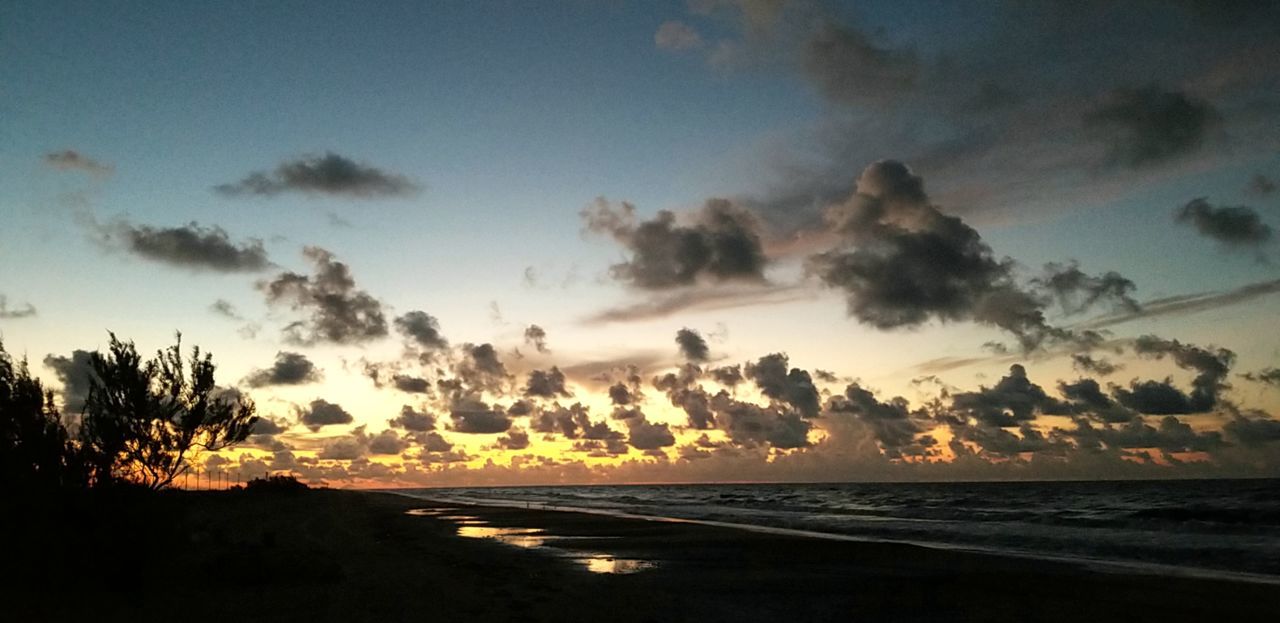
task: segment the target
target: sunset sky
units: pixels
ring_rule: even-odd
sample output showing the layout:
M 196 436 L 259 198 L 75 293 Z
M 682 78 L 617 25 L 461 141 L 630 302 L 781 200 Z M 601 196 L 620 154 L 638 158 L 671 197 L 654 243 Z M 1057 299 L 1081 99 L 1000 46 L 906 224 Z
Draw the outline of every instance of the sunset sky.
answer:
M 250 396 L 265 419 L 246 445 L 200 460 L 216 470 L 289 472 L 338 487 L 599 482 L 1280 476 L 1280 6 L 1273 3 L 828 2 L 583 0 L 558 2 L 3 3 L 0 16 L 0 338 L 77 413 L 87 387 L 88 352 L 106 347 L 111 331 L 149 353 L 181 340 L 214 353 L 220 383 Z

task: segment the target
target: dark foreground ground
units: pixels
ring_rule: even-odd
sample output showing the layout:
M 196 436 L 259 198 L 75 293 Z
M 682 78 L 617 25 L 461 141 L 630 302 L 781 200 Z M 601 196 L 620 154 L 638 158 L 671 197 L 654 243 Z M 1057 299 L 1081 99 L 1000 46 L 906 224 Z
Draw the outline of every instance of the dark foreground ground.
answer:
M 887 621 L 1275 621 L 1280 613 L 1280 586 L 1096 572 L 1069 565 L 947 552 L 902 545 L 847 543 L 746 533 L 726 529 L 533 510 L 465 507 L 457 509 L 388 494 L 314 490 L 293 495 L 232 492 L 182 493 L 109 501 L 47 503 L 6 511 L 4 566 L 18 576 L 0 588 L 0 619 L 12 621 L 461 621 Z M 517 526 L 573 538 L 551 541 L 559 550 L 523 549 L 491 540 L 457 537 L 458 521 L 486 527 Z M 655 561 L 656 567 L 628 575 L 591 573 L 581 560 L 590 556 Z M 405 514 L 412 508 L 472 516 L 474 521 Z

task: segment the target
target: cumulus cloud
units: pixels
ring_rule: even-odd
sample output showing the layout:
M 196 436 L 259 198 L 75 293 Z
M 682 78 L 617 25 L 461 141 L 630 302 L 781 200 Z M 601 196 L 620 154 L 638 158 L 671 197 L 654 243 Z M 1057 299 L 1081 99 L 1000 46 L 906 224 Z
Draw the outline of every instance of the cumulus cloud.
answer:
M 797 368 L 789 368 L 788 356 L 779 352 L 761 357 L 758 361 L 746 365 L 744 371 L 746 378 L 753 380 L 766 397 L 788 404 L 805 417 L 817 417 L 820 407 L 820 396 L 811 376 L 807 371 Z
M 687 328 L 678 329 L 675 339 L 680 351 L 681 355 L 690 362 L 699 363 L 707 361 L 710 356 L 708 344 L 701 334 L 695 330 Z
M 1071 355 L 1073 368 L 1082 372 L 1097 374 L 1103 376 L 1109 376 L 1123 367 L 1103 358 L 1097 358 L 1085 353 L 1076 353 Z
M 834 397 L 829 403 L 827 409 L 828 413 L 852 415 L 870 427 L 879 445 L 886 457 L 891 459 L 902 458 L 905 449 L 918 445 L 917 436 L 927 430 L 929 416 L 925 411 L 912 411 L 907 401 L 899 396 L 885 402 L 879 401 L 873 393 L 854 383 L 848 385 L 843 395 Z M 907 453 L 917 455 L 919 450 Z
M 319 398 L 310 402 L 306 408 L 298 408 L 299 421 L 314 432 L 327 425 L 336 425 L 349 424 L 353 422 L 353 416 L 339 405 Z
M 524 332 L 524 339 L 525 343 L 535 348 L 537 352 L 545 354 L 550 352 L 547 346 L 547 336 L 545 330 L 541 327 L 535 324 L 527 327 Z
M 572 394 L 566 389 L 566 377 L 558 368 L 553 366 L 550 370 L 533 370 L 530 374 L 524 389 L 524 396 L 529 397 L 537 397 L 550 399 L 560 397 L 568 397 Z
M 436 428 L 436 419 L 434 415 L 426 412 L 419 411 L 408 405 L 403 405 L 399 415 L 388 422 L 390 426 L 407 430 L 413 432 L 420 432 L 431 431 Z
M 522 450 L 528 448 L 530 444 L 530 439 L 528 433 L 522 429 L 516 428 L 511 428 L 503 435 L 497 438 L 495 443 L 496 447 L 511 451 Z
M 215 192 L 227 196 L 273 196 L 287 192 L 299 192 L 310 195 L 320 194 L 364 199 L 413 196 L 421 189 L 418 185 L 403 175 L 389 173 L 377 168 L 365 165 L 331 152 L 327 152 L 322 156 L 308 156 L 282 163 L 272 172 L 259 171 L 251 173 L 239 182 L 214 186 Z
M 1242 374 L 1241 377 L 1250 381 L 1269 385 L 1280 388 L 1280 368 L 1269 367 L 1258 371 Z
M 1201 235 L 1216 240 L 1227 248 L 1259 247 L 1270 242 L 1273 236 L 1273 229 L 1263 222 L 1257 212 L 1251 208 L 1243 206 L 1227 206 L 1215 207 L 1208 202 L 1206 198 L 1197 198 L 1187 203 L 1175 213 L 1175 219 L 1179 223 L 1192 225 Z
M 1088 275 L 1079 269 L 1078 265 L 1073 262 L 1066 264 L 1049 263 L 1045 266 L 1044 275 L 1032 280 L 1033 285 L 1042 289 L 1055 299 L 1064 313 L 1069 315 L 1082 313 L 1101 303 L 1108 303 L 1112 312 L 1137 312 L 1142 308 L 1132 296 L 1136 286 L 1132 281 L 1113 271 L 1097 276 Z
M 1133 349 L 1136 354 L 1159 359 L 1169 356 L 1181 368 L 1197 372 L 1192 382 L 1192 390 L 1187 397 L 1186 405 L 1187 411 L 1164 411 L 1163 413 L 1191 413 L 1209 411 L 1218 404 L 1219 394 L 1231 386 L 1225 381 L 1235 360 L 1235 354 L 1230 350 L 1218 348 L 1204 348 L 1146 334 L 1135 341 Z M 1163 397 L 1168 398 L 1168 392 L 1149 384 L 1143 386 L 1146 390 L 1159 392 Z M 1162 413 L 1156 411 L 1143 411 L 1153 413 Z
M 414 347 L 421 349 L 423 355 L 430 357 L 439 352 L 448 348 L 448 342 L 441 332 L 438 320 L 434 317 L 422 311 L 411 311 L 393 320 L 394 326 L 400 333 L 410 340 Z
M 633 447 L 640 450 L 655 450 L 665 447 L 669 447 L 675 444 L 674 436 L 666 423 L 651 423 L 642 417 L 628 419 L 628 435 L 627 442 Z
M 972 320 L 995 326 L 1015 335 L 1025 349 L 1033 349 L 1049 338 L 1067 339 L 1070 333 L 1046 324 L 1042 301 L 1016 284 L 1011 259 L 998 259 L 976 231 L 957 217 L 945 215 L 929 202 L 921 178 L 899 161 L 881 161 L 868 166 L 857 180 L 857 192 L 848 201 L 832 208 L 828 216 L 832 231 L 843 238 L 842 247 L 810 257 L 810 269 L 826 284 L 846 293 L 849 314 L 861 322 L 882 329 L 918 326 L 932 319 L 947 321 Z
M 43 364 L 53 371 L 63 386 L 62 396 L 64 410 L 71 413 L 78 413 L 82 410 L 90 389 L 91 381 L 95 377 L 92 365 L 92 352 L 77 349 L 72 352 L 70 357 L 50 354 L 43 359 Z
M 698 48 L 704 45 L 702 38 L 694 28 L 683 22 L 676 20 L 670 20 L 661 24 L 655 33 L 654 38 L 655 45 L 658 49 L 678 52 Z
M 712 397 L 710 402 L 718 427 L 727 434 L 731 442 L 737 445 L 751 447 L 765 444 L 782 449 L 800 448 L 809 446 L 808 434 L 812 427 L 810 420 L 791 409 L 775 404 L 766 407 L 735 399 L 723 390 Z
M 9 307 L 7 296 L 0 295 L 0 319 L 18 319 L 32 317 L 37 314 L 37 310 L 32 304 L 28 303 L 18 307 L 12 308 Z
M 1095 108 L 1084 115 L 1085 127 L 1092 130 L 1109 145 L 1109 158 L 1120 164 L 1133 167 L 1140 167 L 1172 159 L 1195 151 L 1201 148 L 1209 131 L 1220 120 L 1220 115 L 1210 103 L 1179 91 L 1168 91 L 1156 85 L 1149 85 L 1144 87 L 1122 89 L 1112 92 Z
M 983 425 L 999 428 L 1015 427 L 1035 419 L 1037 414 L 1046 410 L 1062 411 L 1061 405 L 1039 386 L 1028 379 L 1025 367 L 1019 364 L 1010 366 L 1009 374 L 992 387 L 981 386 L 977 391 L 957 393 L 952 398 L 951 409 L 954 416 L 959 416 L 959 422 L 964 423 L 970 418 Z
M 269 304 L 288 304 L 292 310 L 308 312 L 308 318 L 290 324 L 285 330 L 285 340 L 297 344 L 311 344 L 322 342 L 341 344 L 361 343 L 384 337 L 388 334 L 387 322 L 380 302 L 364 291 L 358 289 L 347 265 L 337 261 L 329 251 L 318 247 L 310 246 L 304 248 L 304 256 L 314 265 L 315 275 L 309 276 L 289 271 L 282 273 L 272 280 L 258 283 L 259 287 L 265 294 Z
M 261 240 L 253 239 L 238 243 L 233 241 L 225 230 L 216 226 L 204 227 L 195 222 L 176 227 L 156 227 L 132 224 L 122 219 L 107 225 L 97 225 L 96 230 L 98 240 L 108 247 L 121 249 L 136 256 L 158 263 L 195 270 L 208 270 L 218 272 L 257 272 L 272 266 Z
M 766 259 L 756 221 L 749 212 L 727 200 L 711 198 L 697 211 L 681 219 L 671 211 L 661 210 L 651 221 L 637 222 L 634 205 L 624 202 L 617 207 L 601 198 L 580 212 L 588 231 L 608 235 L 630 252 L 631 258 L 610 268 L 610 273 L 616 279 L 642 290 L 660 290 L 693 285 L 700 282 L 715 283 L 736 281 L 763 282 Z
M 323 373 L 304 354 L 281 351 L 276 354 L 275 361 L 270 368 L 254 370 L 242 381 L 250 387 L 255 388 L 282 385 L 297 385 L 317 382 L 323 379 Z
M 462 360 L 454 367 L 457 379 L 472 391 L 481 392 L 485 391 L 497 394 L 503 393 L 512 379 L 491 343 L 478 344 L 465 344 L 461 346 Z
M 477 434 L 489 434 L 506 432 L 511 427 L 512 421 L 508 415 L 499 410 L 491 408 L 483 402 L 476 400 L 464 400 L 454 406 L 451 410 L 452 430 L 460 433 Z
M 114 166 L 99 161 L 74 150 L 69 149 L 45 154 L 43 160 L 47 165 L 60 170 L 77 170 L 99 176 L 110 175 L 114 170 Z

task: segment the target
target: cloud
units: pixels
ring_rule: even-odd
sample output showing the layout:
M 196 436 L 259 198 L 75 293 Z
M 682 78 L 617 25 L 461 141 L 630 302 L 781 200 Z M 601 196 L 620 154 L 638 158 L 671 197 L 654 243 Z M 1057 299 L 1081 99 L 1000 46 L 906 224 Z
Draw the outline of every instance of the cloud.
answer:
M 435 430 L 436 426 L 436 417 L 430 413 L 418 411 L 408 405 L 403 405 L 399 415 L 388 422 L 390 426 L 400 428 L 414 432 L 422 432 Z
M 1274 386 L 1280 389 L 1280 368 L 1269 367 L 1258 371 L 1242 374 L 1241 377 L 1250 381 Z
M 1047 339 L 1070 339 L 1068 331 L 1047 325 L 1040 299 L 1015 284 L 1012 260 L 998 259 L 976 231 L 957 217 L 945 215 L 929 202 L 921 178 L 899 161 L 881 161 L 868 166 L 857 180 L 857 192 L 846 202 L 828 210 L 830 229 L 844 240 L 839 248 L 810 256 L 809 268 L 823 283 L 846 293 L 849 314 L 861 322 L 880 329 L 918 326 L 932 319 L 947 321 L 972 320 L 1000 328 L 1016 336 L 1026 351 L 1039 346 Z
M 44 155 L 43 159 L 46 164 L 59 170 L 77 170 L 99 176 L 110 175 L 114 170 L 114 166 L 99 161 L 84 155 L 77 151 L 68 149 L 61 151 L 48 153 Z
M 783 285 L 761 284 L 719 284 L 657 293 L 646 292 L 644 298 L 627 304 L 601 310 L 581 319 L 582 324 L 591 325 L 619 322 L 641 321 L 667 317 L 678 313 L 721 310 L 787 303 L 815 298 L 815 293 L 810 289 L 799 284 Z
M 661 24 L 655 33 L 654 38 L 655 45 L 658 49 L 677 52 L 695 49 L 703 46 L 704 42 L 696 30 L 687 24 L 676 20 L 670 20 Z
M 1113 311 L 1138 312 L 1142 307 L 1131 297 L 1136 285 L 1130 280 L 1113 271 L 1108 272 L 1100 276 L 1092 276 L 1081 271 L 1075 262 L 1064 264 L 1051 263 L 1046 265 L 1042 276 L 1032 280 L 1032 285 L 1043 290 L 1056 300 L 1063 312 L 1069 315 L 1080 314 L 1103 302 L 1108 303 Z
M 307 407 L 298 409 L 299 420 L 306 426 L 314 432 L 327 425 L 336 425 L 349 424 L 353 422 L 353 416 L 337 404 L 330 403 L 322 399 L 315 399 Z
M 710 355 L 707 343 L 700 333 L 695 330 L 687 328 L 683 328 L 677 331 L 675 340 L 679 348 L 681 355 L 690 362 L 699 363 L 707 361 Z
M 1107 376 L 1112 374 L 1123 367 L 1113 363 L 1108 360 L 1101 358 L 1095 358 L 1089 354 L 1081 353 L 1073 353 L 1071 357 L 1074 369 L 1084 372 L 1098 374 L 1102 376 Z
M 568 397 L 572 395 L 566 388 L 566 377 L 558 368 L 553 366 L 550 370 L 533 370 L 530 374 L 524 389 L 524 397 L 537 397 L 550 399 L 560 397 Z
M 1106 316 L 1080 324 L 1079 328 L 1100 329 L 1132 321 L 1169 315 L 1188 314 L 1242 303 L 1280 292 L 1280 279 L 1252 283 L 1232 290 L 1203 292 L 1169 297 L 1148 301 L 1142 304 L 1142 310 L 1138 312 Z
M 652 423 L 641 417 L 628 419 L 628 435 L 627 442 L 633 447 L 640 450 L 655 450 L 665 447 L 669 447 L 675 445 L 675 439 L 667 424 L 663 423 Z
M 1267 417 L 1257 417 L 1251 418 L 1241 415 L 1237 415 L 1223 426 L 1223 433 L 1230 438 L 1247 446 L 1259 446 L 1280 441 L 1280 421 Z
M 448 348 L 448 342 L 442 334 L 438 320 L 434 317 L 422 311 L 411 311 L 393 320 L 396 329 L 407 338 L 411 339 L 413 344 L 428 353 L 434 353 Z
M 808 433 L 812 427 L 810 420 L 793 411 L 776 404 L 765 407 L 732 398 L 727 392 L 721 391 L 712 397 L 710 402 L 718 427 L 726 433 L 733 444 L 748 447 L 766 444 L 782 449 L 809 447 Z
M 269 281 L 260 282 L 257 287 L 265 293 L 268 304 L 287 303 L 292 310 L 309 312 L 308 318 L 290 324 L 285 330 L 285 340 L 291 343 L 307 345 L 322 342 L 341 344 L 361 343 L 384 337 L 388 334 L 387 322 L 381 304 L 366 292 L 357 288 L 347 265 L 336 261 L 330 252 L 319 247 L 309 246 L 304 248 L 303 254 L 315 267 L 315 275 L 309 276 L 287 271 Z
M 832 22 L 827 22 L 816 30 L 805 44 L 803 68 L 824 96 L 839 103 L 852 104 L 883 103 L 915 88 L 921 69 L 914 52 L 894 50 L 877 46 L 864 34 L 850 27 Z
M 421 187 L 404 176 L 385 172 L 380 169 L 358 163 L 332 152 L 327 152 L 322 156 L 309 156 L 281 163 L 273 172 L 253 172 L 237 183 L 214 186 L 215 192 L 229 197 L 250 196 L 273 196 L 286 192 L 299 192 L 310 195 L 321 194 L 365 199 L 374 198 L 407 197 L 418 193 Z
M 807 371 L 797 368 L 788 368 L 788 356 L 779 352 L 761 357 L 758 361 L 746 365 L 744 371 L 746 378 L 753 380 L 766 397 L 785 403 L 795 408 L 805 417 L 817 417 L 820 407 L 820 396 L 811 376 Z
M 1193 225 L 1201 235 L 1215 240 L 1229 248 L 1252 247 L 1256 248 L 1266 244 L 1272 239 L 1273 231 L 1271 227 L 1263 223 L 1258 213 L 1251 208 L 1243 206 L 1229 206 L 1215 207 L 1208 203 L 1207 198 L 1197 198 L 1187 203 L 1175 213 L 1175 220 L 1179 223 Z
M 407 393 L 430 394 L 432 391 L 430 382 L 426 379 L 418 377 L 400 374 L 394 374 L 391 378 L 391 384 L 396 390 Z
M 1225 381 L 1235 360 L 1235 353 L 1226 349 L 1207 349 L 1151 335 L 1143 335 L 1135 341 L 1133 349 L 1135 354 L 1160 359 L 1169 355 L 1180 368 L 1191 370 L 1198 373 L 1192 382 L 1193 389 L 1188 398 L 1187 406 L 1190 410 L 1184 412 L 1202 412 L 1212 410 L 1218 403 L 1218 397 L 1221 391 L 1231 386 Z
M 90 388 L 92 379 L 96 378 L 92 366 L 92 352 L 77 349 L 72 352 L 70 357 L 49 354 L 43 360 L 43 364 L 53 371 L 63 386 L 62 394 L 64 411 L 77 414 L 82 410 Z
M 503 393 L 512 379 L 505 366 L 499 358 L 496 350 L 490 343 L 478 344 L 465 344 L 461 345 L 462 359 L 454 368 L 458 379 L 474 392 L 486 391 L 497 394 Z
M 219 298 L 209 306 L 209 311 L 217 315 L 234 320 L 242 320 L 244 319 L 238 312 L 233 304 L 226 300 Z
M 524 332 L 524 342 L 534 347 L 537 352 L 545 354 L 550 352 L 546 344 L 546 333 L 544 329 L 536 324 L 527 327 Z
M 958 421 L 963 423 L 966 418 L 971 418 L 982 425 L 999 428 L 1015 427 L 1035 419 L 1038 413 L 1046 410 L 1061 411 L 1060 403 L 1048 396 L 1042 388 L 1028 379 L 1025 367 L 1019 364 L 1010 366 L 1009 374 L 990 388 L 983 386 L 977 391 L 957 393 L 952 398 L 951 409 L 953 414 L 962 418 Z
M 511 428 L 507 433 L 497 438 L 495 445 L 496 447 L 511 451 L 516 451 L 528 448 L 530 444 L 530 439 L 527 432 L 518 428 Z
M 304 354 L 280 351 L 276 355 L 275 361 L 270 368 L 256 370 L 250 373 L 243 381 L 250 387 L 255 388 L 283 385 L 298 385 L 317 382 L 323 379 L 323 374 Z
M 6 296 L 0 294 L 0 319 L 17 319 L 33 317 L 38 313 L 36 309 L 32 304 L 27 303 L 19 307 L 9 308 L 8 304 L 8 300 Z
M 370 453 L 377 455 L 397 455 L 407 449 L 409 445 L 408 441 L 404 439 L 394 431 L 388 429 L 368 439 L 368 449 Z
M 1109 157 L 1115 162 L 1132 167 L 1141 167 L 1169 160 L 1195 151 L 1201 148 L 1209 131 L 1220 119 L 1220 115 L 1211 104 L 1182 92 L 1164 90 L 1155 84 L 1139 88 L 1120 89 L 1111 93 L 1095 108 L 1084 115 L 1084 125 L 1109 145 Z
M 203 227 L 194 222 L 178 227 L 156 227 L 132 224 L 124 220 L 118 220 L 111 224 L 97 226 L 96 233 L 99 241 L 110 247 L 119 248 L 150 261 L 195 270 L 208 270 L 218 272 L 257 272 L 272 266 L 261 240 L 252 238 L 240 243 L 233 242 L 226 231 L 217 226 Z
M 701 209 L 681 220 L 672 211 L 660 210 L 653 220 L 637 223 L 634 206 L 624 201 L 618 208 L 601 198 L 580 212 L 588 231 L 609 235 L 631 253 L 630 259 L 611 267 L 610 272 L 613 278 L 643 290 L 664 290 L 701 283 L 746 282 L 764 283 L 765 257 L 756 221 L 747 211 L 724 199 L 709 199 Z
M 512 419 L 500 410 L 491 408 L 479 400 L 462 400 L 451 409 L 452 430 L 460 433 L 477 434 L 489 434 L 505 432 L 512 426 Z
M 912 411 L 904 398 L 896 397 L 886 402 L 881 402 L 869 391 L 854 383 L 847 386 L 843 395 L 835 396 L 828 404 L 827 411 L 832 414 L 845 414 L 853 416 L 870 427 L 880 447 L 888 459 L 902 458 L 905 449 L 918 445 L 917 436 L 927 430 L 928 414 L 921 411 Z

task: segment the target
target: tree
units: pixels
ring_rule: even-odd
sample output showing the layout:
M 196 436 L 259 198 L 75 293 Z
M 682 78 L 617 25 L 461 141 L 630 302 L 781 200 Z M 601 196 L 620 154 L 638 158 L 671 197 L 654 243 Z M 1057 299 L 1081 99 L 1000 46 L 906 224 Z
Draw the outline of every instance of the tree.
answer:
M 132 342 L 124 343 L 111 334 L 108 354 L 94 353 L 91 357 L 93 372 L 80 430 L 81 445 L 89 463 L 94 485 L 101 486 L 130 481 L 156 490 L 170 485 L 201 452 L 221 450 L 246 440 L 258 418 L 251 400 L 216 387 L 212 356 L 194 347 L 187 362 L 182 359 L 180 333 L 176 344 L 144 362 Z
M 40 380 L 31 376 L 25 361 L 14 362 L 0 342 L 0 489 L 9 492 L 16 490 L 35 491 L 48 491 L 85 485 L 85 474 L 76 449 L 53 402 L 52 393 L 45 390 Z

